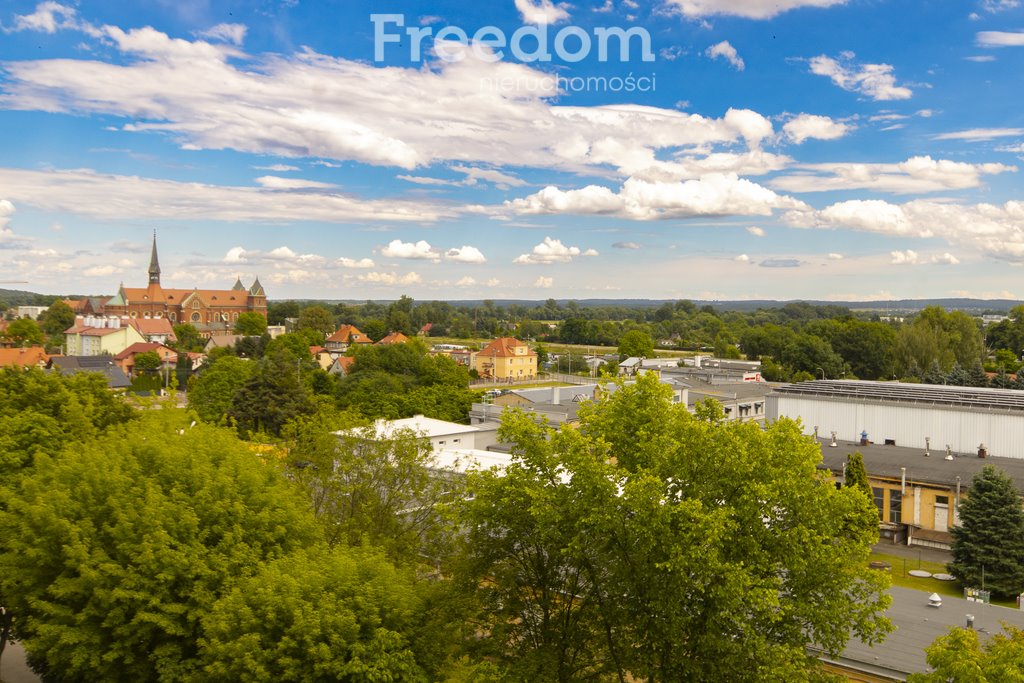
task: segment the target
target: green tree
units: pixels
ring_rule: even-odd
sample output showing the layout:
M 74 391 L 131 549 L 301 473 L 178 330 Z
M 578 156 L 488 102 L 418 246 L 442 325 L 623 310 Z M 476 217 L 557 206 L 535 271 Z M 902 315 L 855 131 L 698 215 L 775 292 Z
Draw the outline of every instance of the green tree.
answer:
M 301 361 L 296 361 L 284 348 L 269 352 L 256 365 L 256 369 L 234 395 L 228 415 L 235 420 L 242 435 L 259 432 L 279 436 L 283 426 L 298 415 L 309 413 L 314 409 L 309 391 L 301 380 Z
M 960 525 L 951 528 L 953 561 L 949 563 L 949 570 L 962 585 L 969 587 L 985 587 L 997 595 L 1010 597 L 1024 592 L 1024 509 L 1021 504 L 1021 495 L 1007 475 L 992 466 L 986 466 L 974 477 L 966 498 L 960 505 Z
M 940 637 L 926 649 L 927 661 L 933 671 L 926 673 L 914 673 L 907 679 L 909 683 L 1021 683 L 1024 679 L 1024 631 L 1004 623 L 1003 628 L 1005 632 L 990 636 L 982 646 L 977 630 L 964 628 L 953 628 L 945 635 Z
M 136 355 L 134 361 L 134 366 L 137 371 L 154 371 L 160 369 L 162 365 L 162 361 L 159 354 L 154 351 L 148 351 Z
M 277 470 L 256 461 L 251 450 L 227 430 L 200 425 L 189 429 L 180 410 L 148 411 L 133 428 L 117 428 L 99 439 L 71 446 L 55 457 L 40 455 L 32 472 L 5 495 L 5 508 L 0 514 L 0 537 L 5 539 L 0 561 L 0 589 L 17 616 L 15 633 L 44 677 L 67 681 L 181 681 L 196 672 L 200 619 L 233 582 L 256 572 L 261 562 L 312 544 L 316 531 L 305 502 Z
M 861 453 L 857 452 L 848 455 L 844 486 L 859 490 L 866 496 L 868 500 L 873 500 L 873 494 L 868 475 Z
M 294 301 L 287 301 L 283 302 L 276 302 L 268 304 L 268 309 L 267 316 L 268 324 L 275 325 L 283 325 L 288 318 L 297 319 L 300 313 L 300 308 L 298 303 Z
M 429 672 L 430 657 L 416 650 L 442 648 L 444 643 L 423 633 L 424 588 L 416 582 L 411 571 L 398 569 L 373 550 L 315 548 L 268 563 L 254 576 L 241 580 L 204 615 L 201 659 L 204 664 L 202 679 L 212 681 L 294 682 L 323 681 L 398 681 L 412 683 L 439 680 Z
M 236 395 L 256 370 L 256 362 L 240 359 L 230 355 L 226 355 L 211 362 L 196 376 L 191 380 L 188 392 L 188 405 L 203 421 L 216 424 L 223 422 L 232 406 Z
M 27 318 L 22 318 L 10 322 L 3 335 L 17 346 L 32 346 L 41 345 L 44 341 L 44 335 L 38 324 L 34 320 Z
M 48 308 L 39 318 L 40 325 L 44 333 L 50 337 L 58 339 L 58 343 L 63 342 L 63 337 L 64 331 L 73 326 L 75 322 L 76 317 L 74 312 L 68 304 L 61 300 L 57 300 L 51 304 Z
M 202 350 L 204 343 L 197 329 L 193 325 L 186 323 L 174 325 L 173 329 L 176 341 L 174 346 L 176 350 L 187 352 L 197 352 Z
M 721 409 L 713 402 L 700 408 L 698 418 L 671 402 L 671 391 L 645 375 L 634 385 L 621 385 L 605 400 L 580 407 L 580 428 L 551 430 L 524 413 L 511 411 L 501 425 L 501 440 L 513 444 L 513 463 L 502 473 L 483 473 L 469 479 L 470 494 L 461 506 L 465 580 L 486 606 L 480 630 L 518 680 L 570 681 L 608 677 L 654 681 L 807 681 L 817 675 L 817 662 L 806 650 L 811 643 L 832 654 L 842 650 L 850 636 L 877 643 L 890 627 L 884 617 L 887 577 L 867 569 L 867 557 L 878 536 L 877 515 L 863 494 L 833 487 L 817 469 L 822 457 L 818 444 L 803 436 L 797 423 L 783 419 L 766 428 L 724 420 Z
M 620 357 L 620 361 L 630 357 L 641 357 L 650 358 L 654 356 L 654 343 L 649 333 L 639 330 L 632 330 L 622 335 L 619 342 L 618 351 Z
M 296 325 L 296 330 L 312 330 L 318 333 L 320 343 L 328 335 L 334 332 L 336 328 L 336 323 L 333 314 L 328 310 L 321 306 L 315 305 L 303 308 L 298 317 L 298 321 Z
M 247 312 L 241 314 L 235 322 L 233 329 L 235 334 L 250 336 L 260 336 L 267 332 L 267 319 L 261 314 L 254 312 Z

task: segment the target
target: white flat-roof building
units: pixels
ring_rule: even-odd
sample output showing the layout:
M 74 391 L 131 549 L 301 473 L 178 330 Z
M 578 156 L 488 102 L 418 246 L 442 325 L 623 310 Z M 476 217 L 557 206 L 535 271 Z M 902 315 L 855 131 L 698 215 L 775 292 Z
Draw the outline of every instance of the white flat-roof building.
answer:
M 782 417 L 802 419 L 804 432 L 830 438 L 833 432 L 839 440 L 914 447 L 940 454 L 948 447 L 951 452 L 961 454 L 984 452 L 996 456 L 1024 459 L 1024 391 L 933 385 L 843 380 L 818 380 L 779 386 L 767 396 L 767 417 L 770 422 Z

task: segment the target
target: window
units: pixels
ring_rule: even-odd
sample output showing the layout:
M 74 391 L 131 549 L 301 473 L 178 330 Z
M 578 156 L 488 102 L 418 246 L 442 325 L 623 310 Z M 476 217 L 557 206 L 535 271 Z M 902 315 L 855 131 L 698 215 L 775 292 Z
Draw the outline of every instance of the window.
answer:
M 890 490 L 889 494 L 889 522 L 899 524 L 902 520 L 902 492 L 899 490 Z
M 936 496 L 935 501 L 935 505 L 944 505 L 948 506 L 948 496 Z
M 191 319 L 194 322 L 200 322 L 201 320 L 201 315 L 197 312 L 196 312 L 192 314 Z
M 879 514 L 879 518 L 882 519 L 884 506 L 884 493 L 885 489 L 877 487 L 872 487 L 872 490 L 875 504 Z
M 176 313 L 172 312 L 170 313 L 169 314 L 169 318 L 172 322 L 175 321 L 176 321 Z

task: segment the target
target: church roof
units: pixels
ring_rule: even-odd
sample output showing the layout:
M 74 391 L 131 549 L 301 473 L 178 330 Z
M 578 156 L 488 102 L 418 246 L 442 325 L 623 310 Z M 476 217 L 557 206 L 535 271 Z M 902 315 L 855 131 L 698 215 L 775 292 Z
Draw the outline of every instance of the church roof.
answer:
M 113 300 L 107 305 L 126 305 L 156 302 L 179 305 L 194 293 L 205 307 L 230 306 L 246 306 L 248 293 L 243 290 L 183 289 L 167 289 L 157 286 L 145 288 L 123 288 L 126 304 L 117 304 Z
M 249 290 L 249 294 L 256 296 L 265 296 L 265 292 L 257 276 Z

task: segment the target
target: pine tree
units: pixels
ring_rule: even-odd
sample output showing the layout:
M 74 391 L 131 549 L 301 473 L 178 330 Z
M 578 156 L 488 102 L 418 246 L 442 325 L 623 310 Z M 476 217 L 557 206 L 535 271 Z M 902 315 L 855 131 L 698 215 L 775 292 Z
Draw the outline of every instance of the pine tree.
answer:
M 970 377 L 968 373 L 959 363 L 955 363 L 946 377 L 946 384 L 953 386 L 968 386 L 970 381 Z
M 928 384 L 935 384 L 940 385 L 946 383 L 946 377 L 941 370 L 937 360 L 933 360 L 928 370 L 922 378 L 923 383 Z
M 1012 597 L 1024 591 L 1024 508 L 1021 503 L 1021 495 L 1007 475 L 992 466 L 986 466 L 973 480 L 966 499 L 960 506 L 960 526 L 952 528 L 953 542 L 952 546 L 953 560 L 949 565 L 949 570 L 965 587 L 984 587 L 997 595 Z
M 989 381 L 980 360 L 976 360 L 968 373 L 967 385 L 973 387 L 989 387 Z

